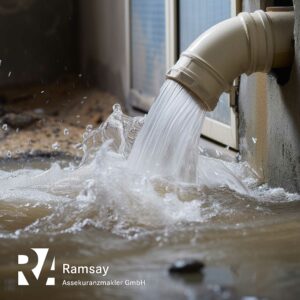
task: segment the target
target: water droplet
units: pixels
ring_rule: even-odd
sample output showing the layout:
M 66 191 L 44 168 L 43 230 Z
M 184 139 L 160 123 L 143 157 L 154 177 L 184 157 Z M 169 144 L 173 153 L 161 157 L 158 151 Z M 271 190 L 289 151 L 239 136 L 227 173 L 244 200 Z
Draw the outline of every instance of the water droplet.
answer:
M 162 238 L 159 236 L 157 236 L 156 239 L 157 242 L 161 241 Z
M 44 110 L 42 108 L 38 108 L 33 111 L 37 114 L 44 114 Z
M 78 77 L 81 78 L 82 76 L 81 72 L 79 75 L 78 73 Z
M 93 125 L 92 124 L 88 124 L 86 127 L 86 131 L 89 132 L 91 132 L 93 129 Z
M 73 147 L 76 149 L 80 149 L 78 150 L 82 149 L 83 144 L 81 143 L 77 143 L 79 144 L 75 144 Z
M 8 125 L 7 124 L 3 124 L 2 127 L 3 130 L 6 131 L 8 130 Z
M 76 115 L 76 118 L 80 118 L 80 115 Z
M 65 136 L 69 135 L 69 129 L 68 128 L 64 128 L 64 134 Z
M 87 98 L 87 96 L 83 96 L 83 99 L 86 100 Z
M 52 144 L 52 149 L 57 150 L 61 147 L 60 146 L 58 142 L 56 142 Z
M 117 103 L 112 106 L 114 107 L 112 107 L 114 112 L 121 111 L 121 105 Z
M 217 149 L 216 151 L 216 156 L 219 157 L 221 156 L 221 154 Z
M 200 146 L 197 148 L 199 149 L 199 153 L 202 154 L 204 153 L 204 149 Z
M 240 162 L 241 160 L 241 155 L 239 154 L 237 154 L 236 157 L 237 162 Z
M 252 137 L 252 140 L 255 145 L 257 141 L 257 138 Z

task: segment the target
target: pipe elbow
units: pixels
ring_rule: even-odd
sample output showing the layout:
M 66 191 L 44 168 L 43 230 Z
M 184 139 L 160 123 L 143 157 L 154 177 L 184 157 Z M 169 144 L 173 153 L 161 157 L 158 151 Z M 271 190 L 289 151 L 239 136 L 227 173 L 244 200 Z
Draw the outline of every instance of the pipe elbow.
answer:
M 217 104 L 220 95 L 224 92 L 230 92 L 234 79 L 244 73 L 249 75 L 255 72 L 268 72 L 273 68 L 287 67 L 292 63 L 293 57 L 293 37 L 294 15 L 294 11 L 282 12 L 265 12 L 260 10 L 253 13 L 241 13 L 236 17 L 224 21 L 212 27 L 197 38 L 181 55 L 179 60 L 166 74 L 167 78 L 173 79 L 181 84 L 194 94 L 201 104 L 209 111 L 213 110 Z

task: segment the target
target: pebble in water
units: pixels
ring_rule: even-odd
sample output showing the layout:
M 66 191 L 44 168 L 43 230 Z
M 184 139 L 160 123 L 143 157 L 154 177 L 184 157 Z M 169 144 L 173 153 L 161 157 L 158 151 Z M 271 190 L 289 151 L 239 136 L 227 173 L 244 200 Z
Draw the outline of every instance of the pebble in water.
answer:
M 194 259 L 182 259 L 175 261 L 169 268 L 169 273 L 172 274 L 186 274 L 197 273 L 201 272 L 204 267 L 204 263 L 198 260 Z

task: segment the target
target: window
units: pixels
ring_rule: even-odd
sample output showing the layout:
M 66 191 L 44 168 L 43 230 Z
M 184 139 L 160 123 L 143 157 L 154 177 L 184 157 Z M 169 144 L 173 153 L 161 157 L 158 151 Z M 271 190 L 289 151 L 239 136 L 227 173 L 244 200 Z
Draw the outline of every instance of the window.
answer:
M 130 43 L 131 55 L 130 59 L 131 69 L 131 87 L 132 104 L 138 108 L 148 110 L 154 99 L 158 95 L 159 90 L 165 79 L 166 67 L 166 60 L 165 7 L 165 0 L 131 0 L 130 5 Z
M 165 74 L 168 68 L 172 66 L 178 58 L 180 53 L 188 47 L 193 40 L 210 27 L 236 14 L 236 0 L 146 0 L 129 0 L 130 43 L 129 47 L 130 57 L 130 102 L 133 107 L 146 111 L 149 109 L 155 98 L 158 94 L 159 90 L 165 79 Z M 237 149 L 237 117 L 234 108 L 229 105 L 234 102 L 235 95 L 229 95 L 225 93 L 221 95 L 220 100 L 215 110 L 207 114 L 202 131 L 203 135 L 236 149 Z

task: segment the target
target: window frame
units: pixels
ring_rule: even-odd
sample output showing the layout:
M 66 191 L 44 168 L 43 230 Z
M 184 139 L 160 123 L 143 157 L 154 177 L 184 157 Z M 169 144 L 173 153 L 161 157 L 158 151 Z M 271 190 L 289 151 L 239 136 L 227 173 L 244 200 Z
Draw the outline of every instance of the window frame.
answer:
M 231 93 L 228 95 L 230 103 L 230 125 L 221 122 L 209 117 L 205 117 L 205 118 L 202 130 L 202 135 L 208 138 L 237 150 L 238 150 L 238 119 L 236 97 L 236 90 L 238 86 L 238 79 L 234 81 L 234 86 Z M 178 43 L 179 43 L 178 36 L 178 29 L 180 25 L 180 21 L 178 15 L 178 0 L 165 0 L 165 22 L 166 44 L 166 71 L 175 64 L 179 56 Z M 136 90 L 131 87 L 131 66 L 130 55 L 131 51 L 130 46 L 131 37 L 130 22 L 130 10 L 131 0 L 123 0 L 126 1 L 125 10 L 126 34 L 127 35 L 126 42 L 126 58 L 127 56 L 126 68 L 128 71 L 128 100 L 130 108 L 136 109 L 145 112 L 149 110 L 155 99 L 155 96 L 151 97 L 141 94 Z M 241 10 L 241 0 L 231 0 L 231 16 L 236 16 Z

